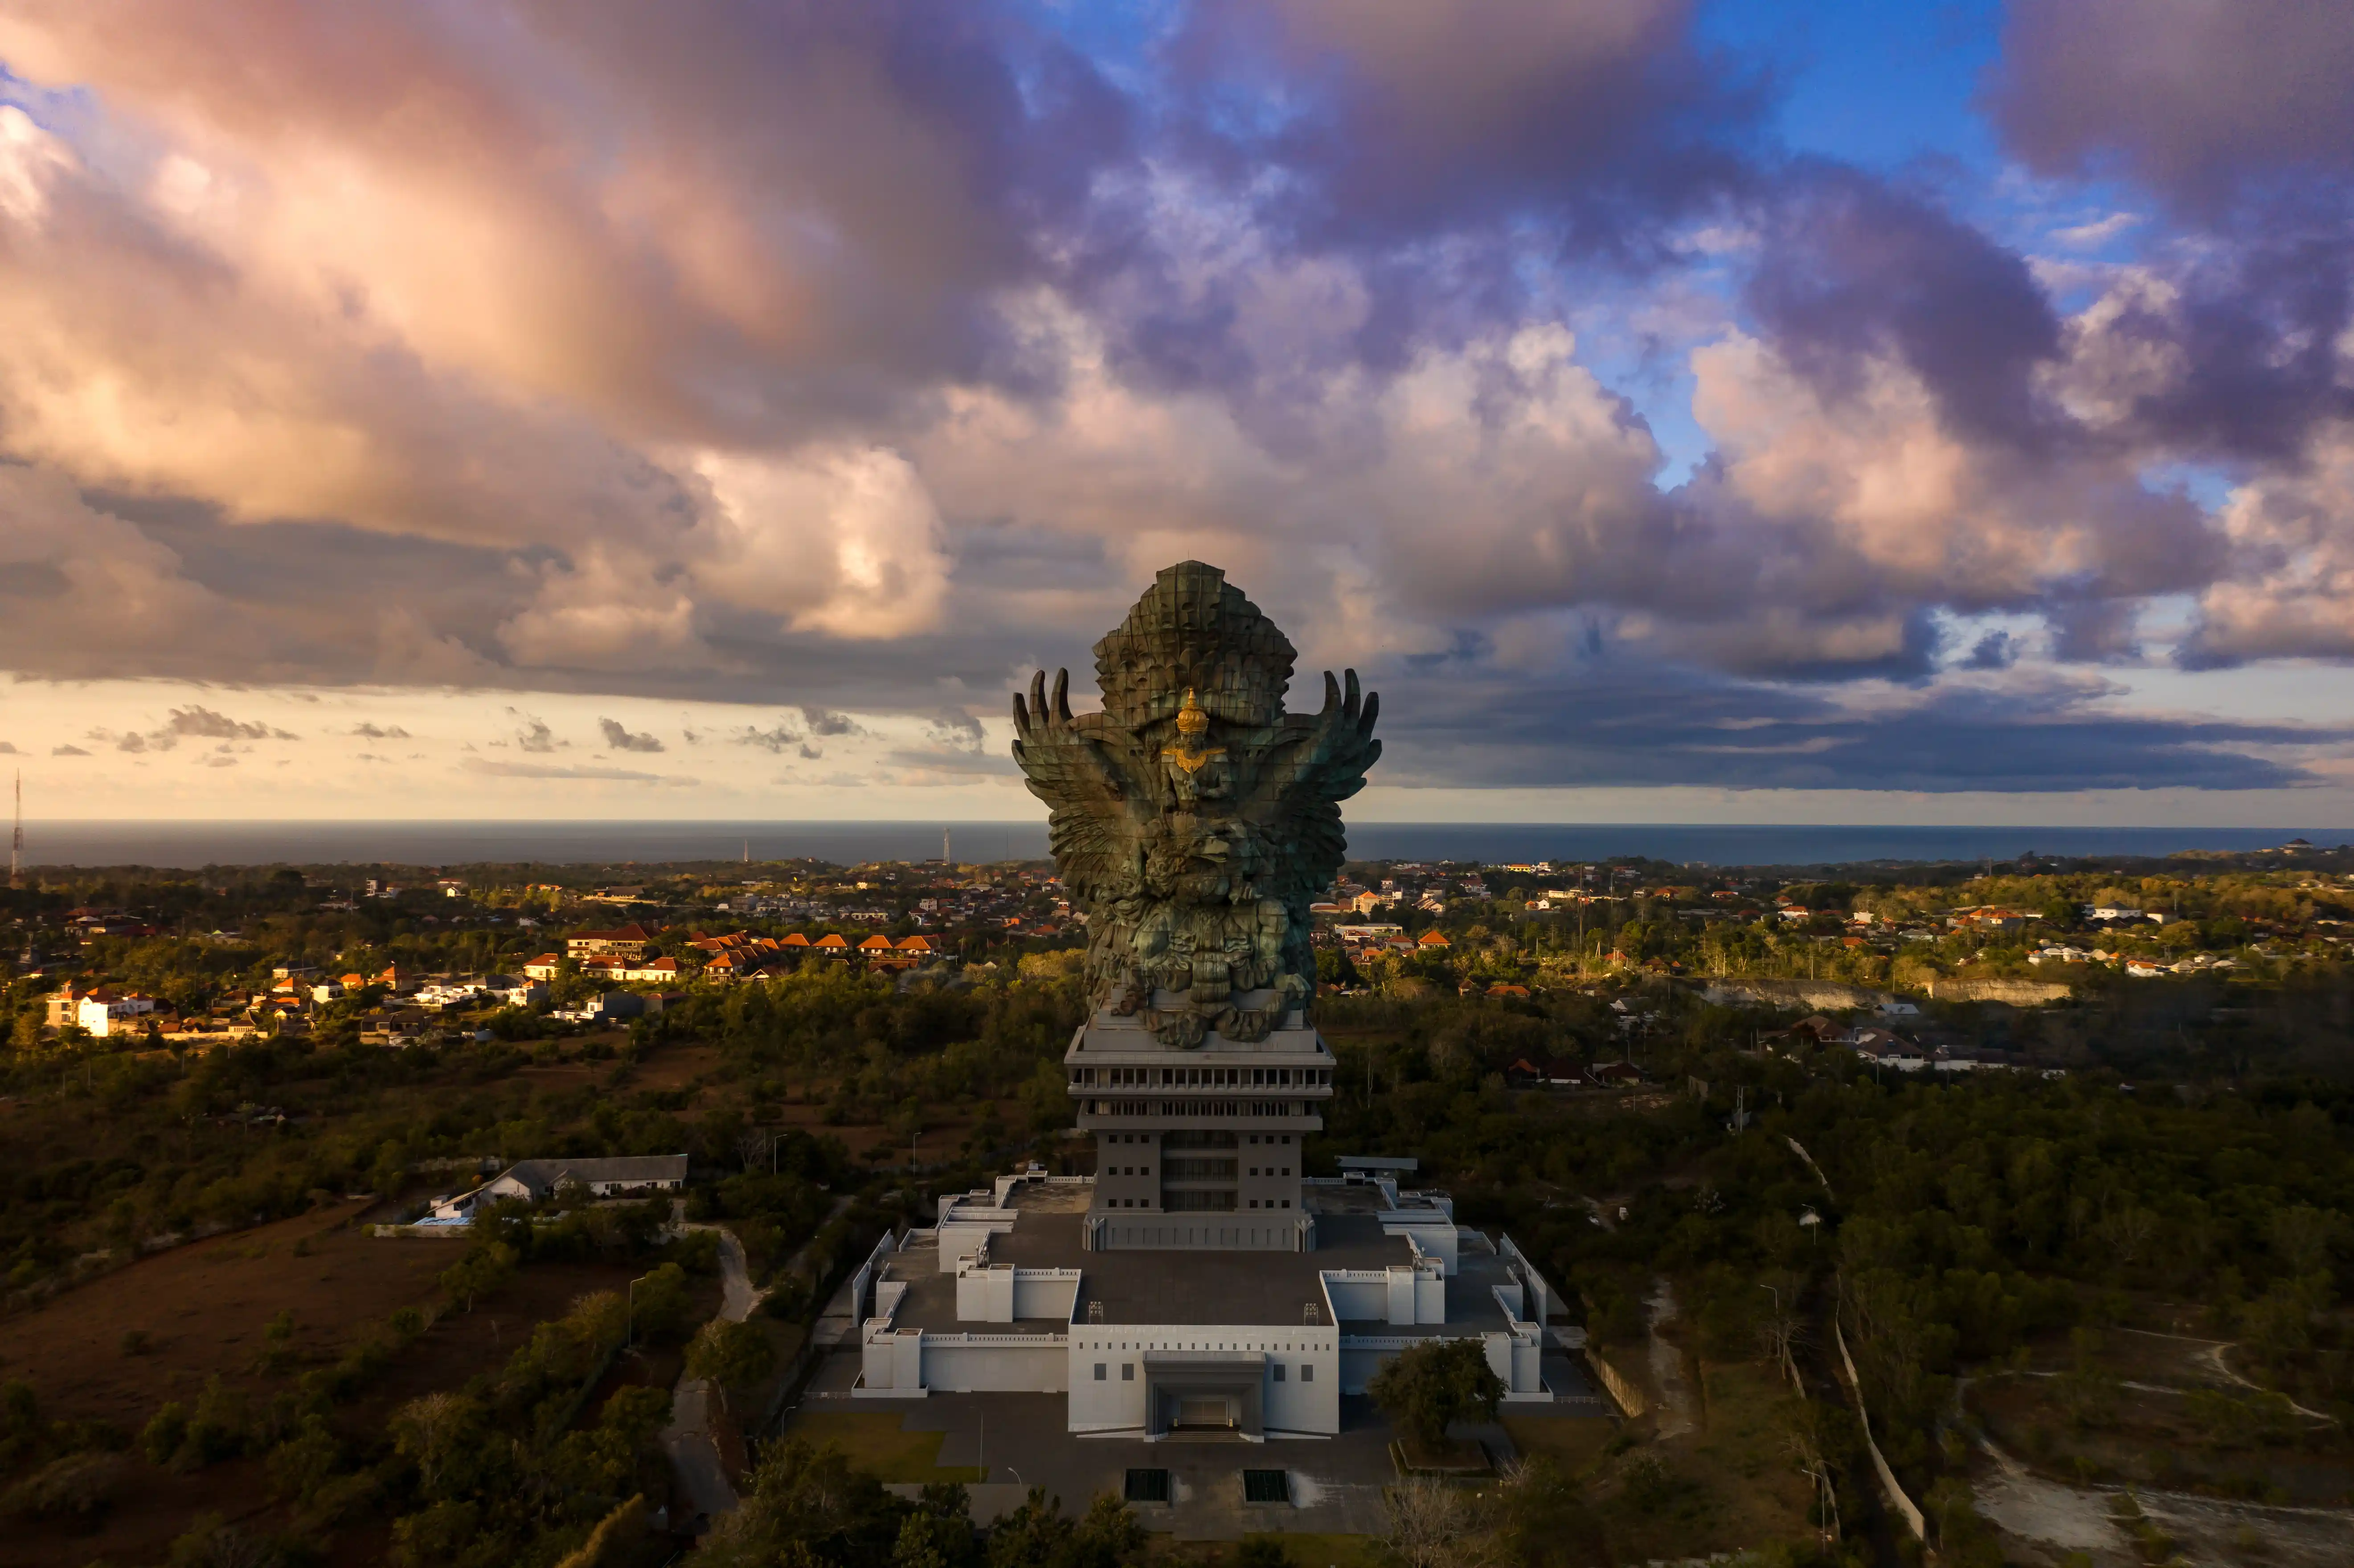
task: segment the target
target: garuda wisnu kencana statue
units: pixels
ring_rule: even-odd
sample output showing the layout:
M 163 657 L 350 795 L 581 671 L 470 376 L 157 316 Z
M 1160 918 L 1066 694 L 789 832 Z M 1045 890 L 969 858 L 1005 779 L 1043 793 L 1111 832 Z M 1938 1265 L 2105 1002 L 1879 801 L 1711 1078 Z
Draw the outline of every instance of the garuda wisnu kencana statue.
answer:
M 1382 747 L 1372 736 L 1379 698 L 1362 694 L 1353 669 L 1341 683 L 1326 672 L 1324 707 L 1312 716 L 1282 711 L 1297 651 L 1218 568 L 1186 561 L 1161 572 L 1122 624 L 1094 648 L 1105 711 L 1074 716 L 1068 703 L 1068 671 L 1034 677 L 1028 700 L 1015 694 L 1013 754 L 1032 792 L 1050 806 L 1051 849 L 1066 888 L 1088 918 L 1087 980 L 1092 1007 L 1141 1019 L 1162 1045 L 1193 1049 L 1212 1031 L 1229 1040 L 1257 1041 L 1307 1006 L 1315 991 L 1308 907 L 1340 871 L 1346 850 L 1339 803 L 1360 789 Z

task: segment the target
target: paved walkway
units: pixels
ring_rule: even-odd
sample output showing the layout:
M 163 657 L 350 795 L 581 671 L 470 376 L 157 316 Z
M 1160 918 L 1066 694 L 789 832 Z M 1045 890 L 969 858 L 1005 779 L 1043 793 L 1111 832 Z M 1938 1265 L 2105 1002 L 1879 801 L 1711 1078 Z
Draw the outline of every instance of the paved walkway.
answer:
M 1650 1369 L 1661 1394 L 1655 1437 L 1667 1440 L 1695 1429 L 1691 1397 L 1683 1374 L 1682 1357 L 1679 1346 L 1658 1332 L 1661 1327 L 1675 1320 L 1680 1308 L 1668 1278 L 1659 1277 L 1654 1282 L 1654 1294 L 1646 1301 L 1649 1325 L 1649 1359 Z
M 693 1514 L 707 1523 L 740 1505 L 712 1431 L 711 1417 L 718 1394 L 708 1380 L 683 1375 L 673 1390 L 671 1421 L 660 1436 Z M 766 1293 L 753 1287 L 745 1254 L 737 1238 L 723 1226 L 681 1225 L 681 1229 L 706 1229 L 717 1233 L 724 1293 L 718 1318 L 734 1322 L 745 1322 Z
M 708 1522 L 737 1510 L 740 1501 L 728 1475 L 712 1428 L 713 1407 L 720 1395 L 707 1380 L 683 1375 L 673 1390 L 671 1421 L 660 1436 L 694 1514 Z M 682 1233 L 697 1229 L 713 1231 L 718 1238 L 723 1292 L 719 1319 L 735 1322 L 747 1321 L 768 1292 L 754 1288 L 741 1242 L 723 1225 L 690 1225 L 683 1220 L 684 1203 L 674 1205 L 674 1228 Z M 838 1197 L 819 1229 L 842 1214 L 851 1205 L 850 1196 Z M 786 1271 L 798 1269 L 805 1263 L 813 1237 L 784 1265 Z

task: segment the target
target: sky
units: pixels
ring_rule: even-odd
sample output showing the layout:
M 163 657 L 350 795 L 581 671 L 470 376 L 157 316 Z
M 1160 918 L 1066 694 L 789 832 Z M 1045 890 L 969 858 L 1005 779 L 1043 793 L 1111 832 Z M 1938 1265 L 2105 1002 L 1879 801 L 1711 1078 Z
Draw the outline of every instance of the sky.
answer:
M 1188 557 L 1219 564 L 1299 646 L 1303 705 L 1343 665 L 1382 692 L 1385 753 L 1357 820 L 2354 824 L 2354 9 L 2337 0 L 1101 0 L 316 5 L 295 0 L 15 0 L 0 13 L 0 766 L 20 768 L 37 818 L 1015 818 L 1034 813 L 1007 756 L 1009 695 L 1036 666 L 1076 670 L 1160 568 Z

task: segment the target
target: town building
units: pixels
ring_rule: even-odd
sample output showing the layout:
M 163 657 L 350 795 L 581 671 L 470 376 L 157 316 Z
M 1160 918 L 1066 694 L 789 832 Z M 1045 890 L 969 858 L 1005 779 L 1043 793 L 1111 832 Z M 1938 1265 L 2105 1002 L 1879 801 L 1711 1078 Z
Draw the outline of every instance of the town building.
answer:
M 128 1020 L 156 1012 L 156 1004 L 153 999 L 134 992 L 120 992 L 103 985 L 83 994 L 76 1005 L 74 1021 L 95 1038 L 104 1038 L 118 1031 Z
M 597 956 L 616 957 L 635 959 L 641 958 L 652 939 L 651 934 L 635 923 L 610 930 L 585 930 L 573 933 L 566 938 L 567 956 L 577 959 Z

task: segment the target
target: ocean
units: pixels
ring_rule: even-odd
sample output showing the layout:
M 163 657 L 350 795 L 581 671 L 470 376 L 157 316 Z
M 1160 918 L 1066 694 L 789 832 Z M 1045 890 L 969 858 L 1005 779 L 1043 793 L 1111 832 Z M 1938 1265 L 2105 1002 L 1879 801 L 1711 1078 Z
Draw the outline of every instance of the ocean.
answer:
M 196 867 L 251 863 L 450 865 L 476 863 L 585 864 L 811 857 L 840 863 L 938 858 L 946 829 L 954 857 L 964 862 L 1044 858 L 1047 848 L 1044 821 L 932 823 L 903 821 L 89 821 L 27 823 L 27 865 Z M 1723 824 L 1420 824 L 1373 822 L 1349 826 L 1351 854 L 1367 859 L 1481 861 L 1488 863 L 1644 857 L 1697 865 L 1819 865 L 1857 862 L 2009 860 L 2023 854 L 2160 856 L 2182 851 L 2245 851 L 2272 847 L 2300 837 L 2325 848 L 2354 842 L 2354 831 L 2170 827 L 1796 826 Z

